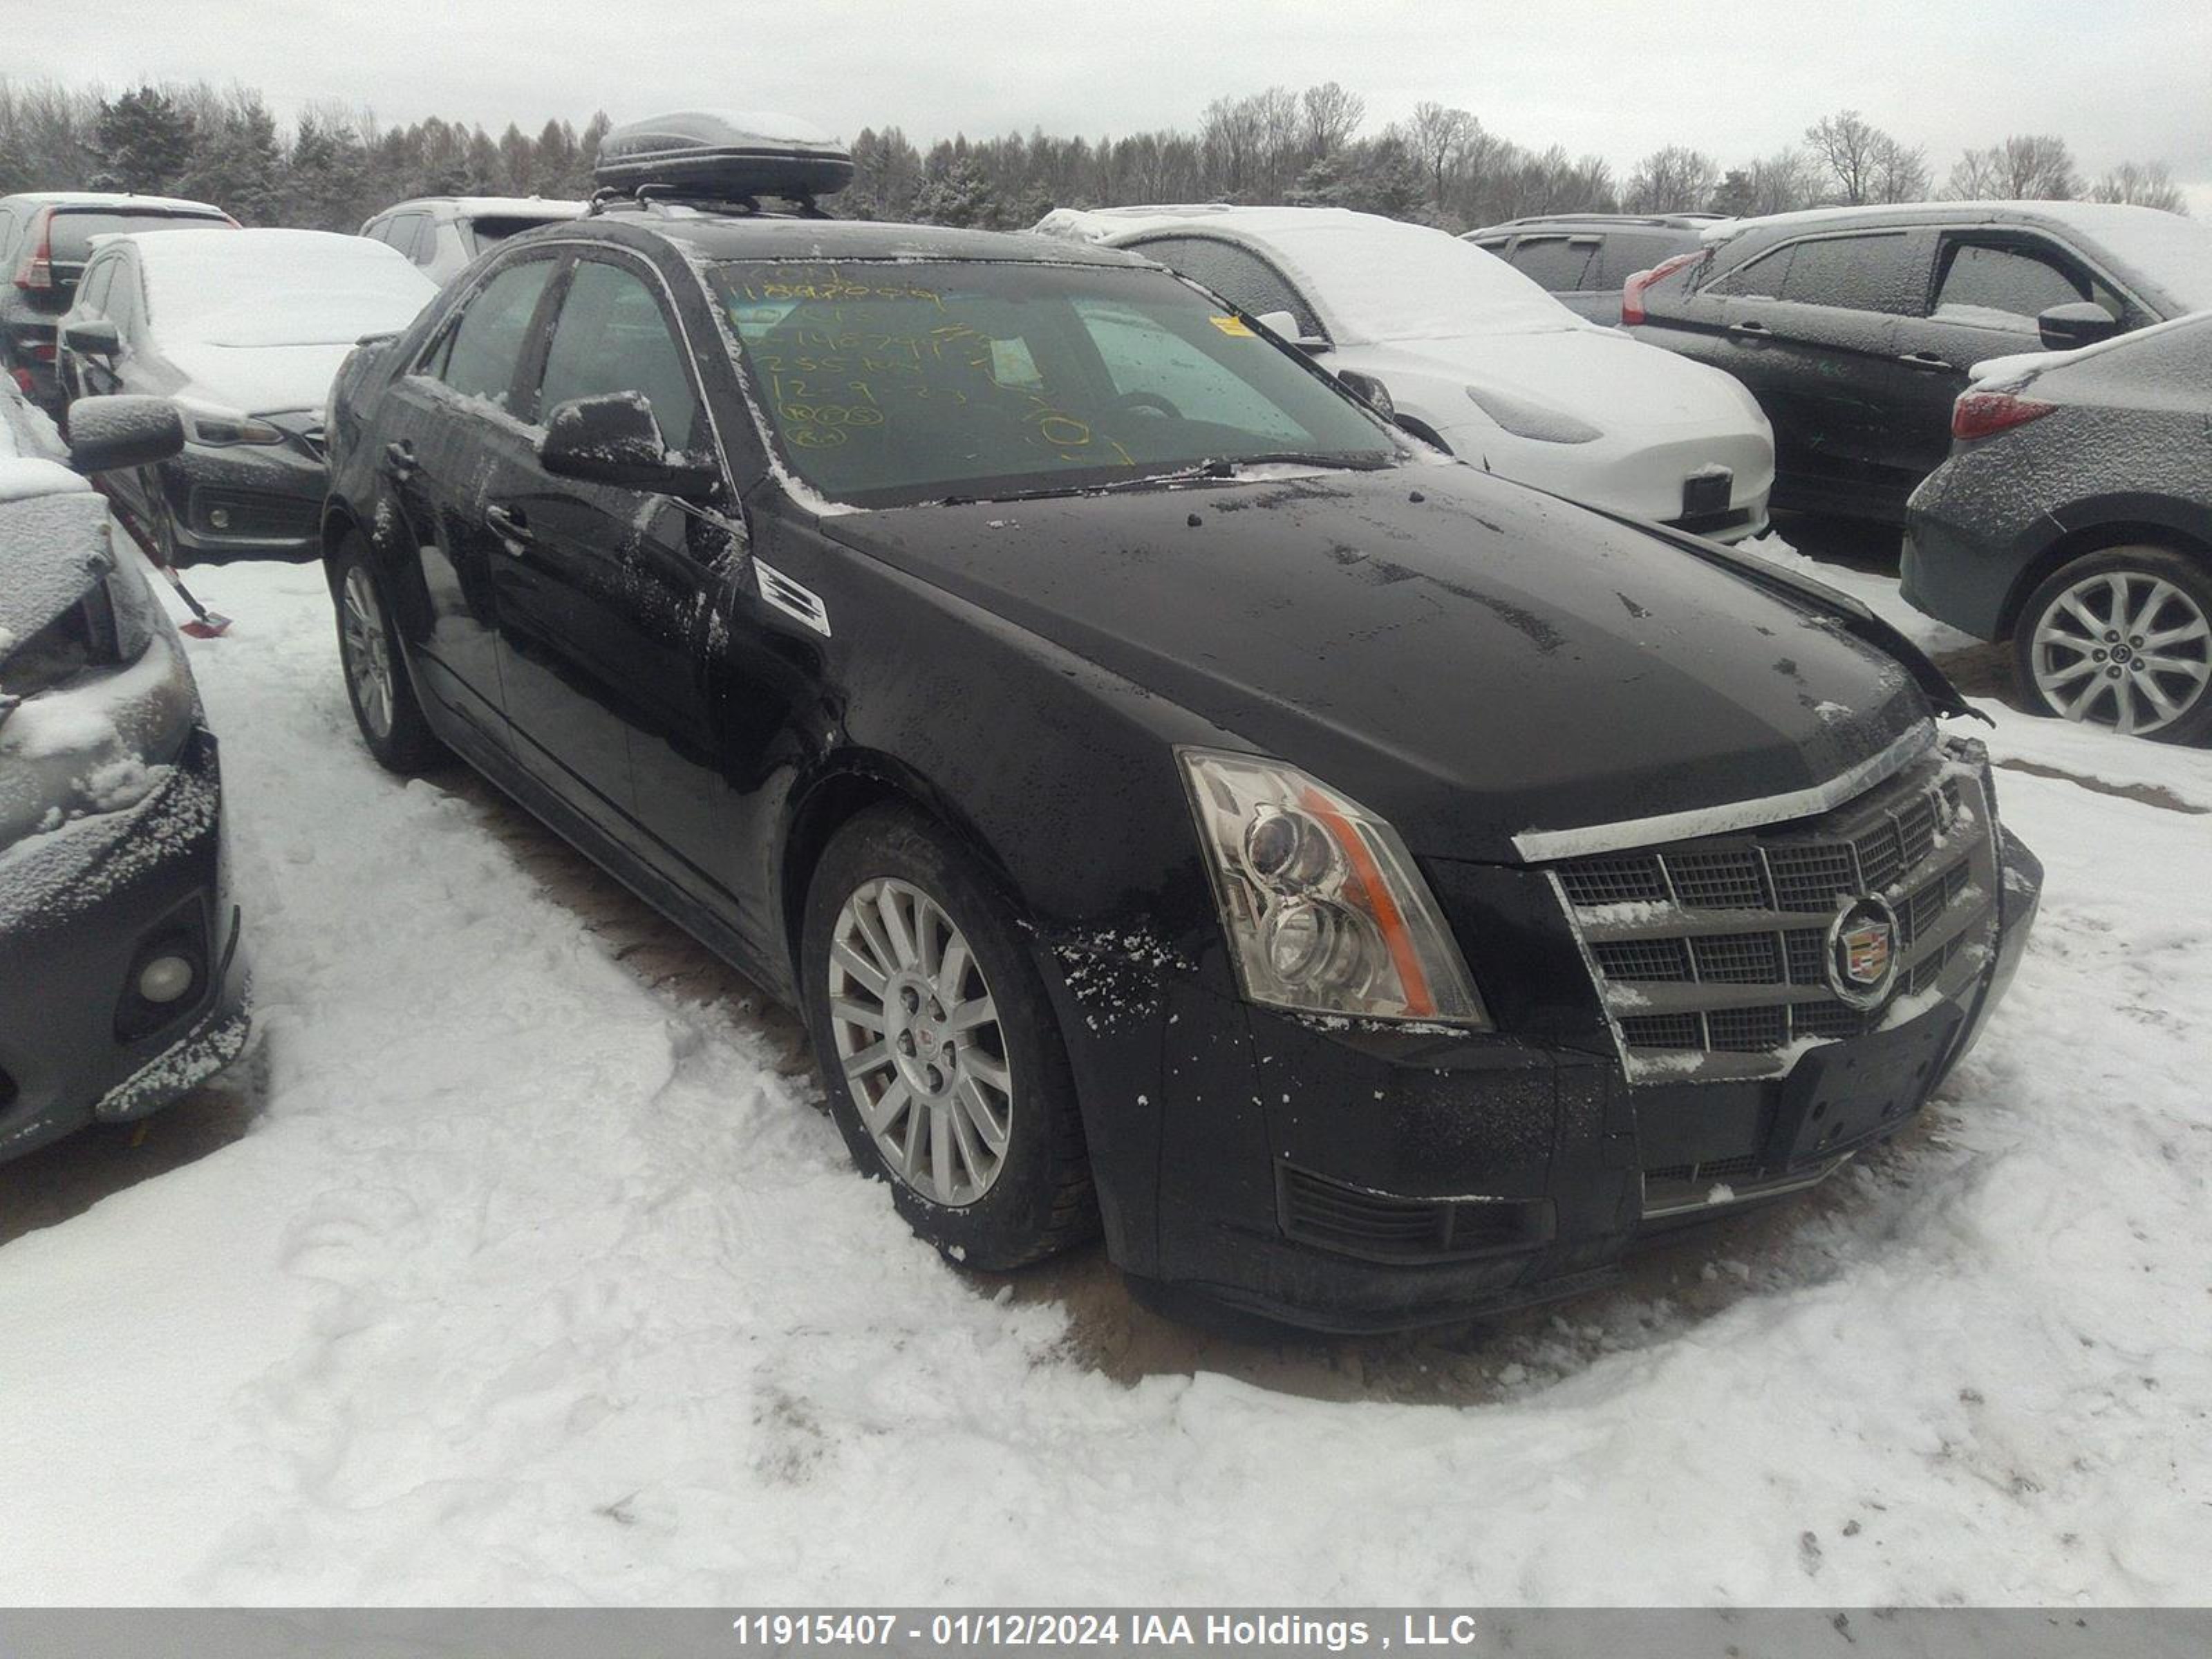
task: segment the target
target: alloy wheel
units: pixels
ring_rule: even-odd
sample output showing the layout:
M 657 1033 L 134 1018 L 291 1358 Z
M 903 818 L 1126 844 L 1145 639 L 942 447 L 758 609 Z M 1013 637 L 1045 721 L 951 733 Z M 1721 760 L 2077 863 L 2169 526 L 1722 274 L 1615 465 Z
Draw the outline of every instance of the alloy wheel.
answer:
M 382 610 L 367 568 L 356 562 L 349 568 L 343 583 L 343 615 L 345 670 L 362 716 L 380 739 L 392 732 L 394 708 L 392 670 Z
M 2212 681 L 2212 623 L 2191 594 L 2154 573 L 2122 569 L 2092 575 L 2059 592 L 2035 623 L 2030 662 L 2037 688 L 2051 708 L 2066 719 L 2108 726 L 2123 734 L 2148 734 L 2170 725 L 2198 705 Z
M 838 1060 L 852 1098 L 887 1169 L 925 1199 L 950 1208 L 974 1204 L 990 1190 L 1004 1166 L 1012 1122 L 1014 1079 L 996 1004 L 968 939 L 942 906 L 914 884 L 882 877 L 861 884 L 847 899 L 836 919 L 828 967 L 830 1022 Z

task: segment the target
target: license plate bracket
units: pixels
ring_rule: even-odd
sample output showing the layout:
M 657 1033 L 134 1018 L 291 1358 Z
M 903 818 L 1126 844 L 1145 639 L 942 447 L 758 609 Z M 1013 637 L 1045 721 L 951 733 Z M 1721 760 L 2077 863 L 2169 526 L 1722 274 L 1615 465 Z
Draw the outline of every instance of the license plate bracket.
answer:
M 1948 1006 L 1894 1030 L 1812 1050 L 1801 1059 L 1787 1080 L 1774 1131 L 1774 1144 L 1784 1166 L 1837 1156 L 1900 1127 L 1918 1111 L 1937 1078 L 1963 1016 L 1961 1010 Z
M 1729 510 L 1733 489 L 1733 470 L 1714 465 L 1685 477 L 1682 494 L 1682 516 L 1686 518 L 1705 518 L 1724 514 Z

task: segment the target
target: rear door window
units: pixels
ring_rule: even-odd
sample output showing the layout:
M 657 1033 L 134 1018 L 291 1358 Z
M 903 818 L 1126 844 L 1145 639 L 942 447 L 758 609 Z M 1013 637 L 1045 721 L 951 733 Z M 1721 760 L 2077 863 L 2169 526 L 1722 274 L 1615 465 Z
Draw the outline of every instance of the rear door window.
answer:
M 1129 246 L 1219 295 L 1255 318 L 1276 311 L 1288 311 L 1297 318 L 1301 337 L 1327 338 L 1315 309 L 1270 263 L 1249 249 L 1210 237 L 1169 236 L 1144 240 Z
M 510 410 L 510 399 L 533 319 L 554 267 L 551 258 L 521 260 L 500 270 L 467 301 L 457 321 L 442 331 L 418 369 L 465 397 L 483 398 L 503 410 Z
M 652 287 L 635 271 L 611 262 L 587 258 L 578 264 L 566 291 L 549 346 L 535 407 L 539 419 L 561 402 L 613 393 L 636 392 L 647 398 L 667 444 L 687 449 L 696 445 L 700 404 L 687 357 Z
M 1598 239 L 1593 236 L 1523 236 L 1513 251 L 1510 263 L 1546 289 L 1553 293 L 1578 291 L 1595 285 L 1593 275 L 1599 247 Z
M 1780 298 L 1796 303 L 1892 314 L 1911 314 L 1917 311 L 1918 292 L 1909 234 L 1902 231 L 1809 238 L 1795 244 L 1790 263 L 1782 284 Z
M 1795 253 L 1795 245 L 1785 245 L 1722 274 L 1705 285 L 1705 292 L 1727 297 L 1780 299 Z

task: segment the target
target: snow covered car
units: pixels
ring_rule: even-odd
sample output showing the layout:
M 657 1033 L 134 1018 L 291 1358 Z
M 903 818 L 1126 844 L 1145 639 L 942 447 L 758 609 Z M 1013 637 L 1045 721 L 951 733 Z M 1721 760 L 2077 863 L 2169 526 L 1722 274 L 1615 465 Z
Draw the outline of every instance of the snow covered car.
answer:
M 58 372 L 64 399 L 125 392 L 171 398 L 183 413 L 187 441 L 182 453 L 154 467 L 111 477 L 107 486 L 167 564 L 234 556 L 313 557 L 325 474 L 322 453 L 325 410 L 334 372 L 362 337 L 403 329 L 437 289 L 391 247 L 357 237 L 301 230 L 252 229 L 117 235 L 98 240 L 60 330 Z
M 154 464 L 183 441 L 175 411 L 149 399 L 95 399 L 77 405 L 69 468 L 43 456 L 35 423 L 9 392 L 0 393 L 0 1160 L 90 1122 L 133 1120 L 172 1102 L 238 1057 L 248 1037 L 240 914 L 228 890 L 217 753 L 179 640 L 137 564 L 121 556 L 105 503 L 80 474 Z
M 443 285 L 484 252 L 522 231 L 581 216 L 586 207 L 583 202 L 540 198 L 437 197 L 409 199 L 386 210 L 362 224 L 361 236 L 385 243 L 400 252 L 434 283 Z
M 2018 356 L 1983 362 L 1953 412 L 1954 453 L 1915 492 L 1909 505 L 1901 592 L 1917 607 L 1981 638 L 2012 641 L 2017 686 L 2038 711 L 2176 744 L 2212 743 L 2212 313 L 2202 313 L 2068 352 Z
M 1936 724 L 1968 710 L 1937 669 L 1860 605 L 1706 540 L 1578 507 L 1452 461 L 1401 434 L 1304 356 L 1147 259 L 1062 240 L 752 212 L 752 200 L 834 184 L 838 154 L 795 144 L 780 174 L 738 129 L 690 121 L 659 137 L 732 156 L 726 212 L 690 166 L 682 204 L 623 200 L 499 248 L 397 339 L 357 353 L 336 389 L 325 544 L 343 674 L 368 748 L 402 774 L 453 750 L 805 1017 L 836 1123 L 920 1234 L 956 1260 L 1006 1269 L 1103 1231 L 1112 1258 L 1149 1295 L 1340 1329 L 1410 1325 L 1589 1285 L 1647 1227 L 1809 1185 L 1910 1121 L 1988 1017 L 2023 945 L 2039 883 L 2033 859 L 1998 827 L 1984 756 Z M 602 167 L 641 147 L 618 130 Z
M 1580 318 L 1526 276 L 1489 252 L 1433 228 L 1344 210 L 1203 205 L 1054 210 L 1036 227 L 1042 233 L 1138 252 L 1199 283 L 1308 351 L 1413 432 L 1483 469 L 1583 502 L 1732 543 L 1764 532 L 1773 474 L 1773 443 L 1765 416 L 1738 381 Z

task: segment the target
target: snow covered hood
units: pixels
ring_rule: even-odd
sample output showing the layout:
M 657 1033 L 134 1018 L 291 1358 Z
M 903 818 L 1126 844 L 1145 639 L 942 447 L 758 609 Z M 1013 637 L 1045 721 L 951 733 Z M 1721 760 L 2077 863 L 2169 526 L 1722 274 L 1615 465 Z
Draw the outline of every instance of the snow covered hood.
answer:
M 147 285 L 149 326 L 161 352 L 204 393 L 252 414 L 321 406 L 338 365 L 362 336 L 403 330 L 437 292 L 436 286 L 394 249 L 367 239 L 308 230 L 170 231 L 138 240 L 138 256 Z
M 1134 237 L 1172 232 L 1216 236 L 1238 242 L 1262 254 L 1313 301 L 1333 339 L 1340 344 L 1601 330 L 1571 312 L 1528 277 L 1488 252 L 1436 228 L 1340 209 L 1214 206 L 1054 210 L 1035 229 L 1068 240 L 1123 245 Z
M 1428 338 L 1368 348 L 1355 366 L 1392 384 L 1393 366 L 1401 362 L 1414 373 L 1461 376 L 1472 386 L 1510 393 L 1530 403 L 1571 412 L 1613 433 L 1650 432 L 1692 426 L 1709 430 L 1716 421 L 1741 425 L 1749 419 L 1744 399 L 1729 380 L 1686 358 L 1644 343 L 1619 331 L 1595 328 L 1557 333 Z M 1462 403 L 1463 419 L 1487 425 L 1491 419 L 1474 401 Z

